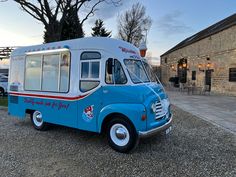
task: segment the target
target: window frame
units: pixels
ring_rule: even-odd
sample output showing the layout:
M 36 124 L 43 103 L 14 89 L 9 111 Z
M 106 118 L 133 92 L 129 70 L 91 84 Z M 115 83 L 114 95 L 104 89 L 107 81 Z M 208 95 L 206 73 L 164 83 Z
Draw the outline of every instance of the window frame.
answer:
M 25 58 L 24 63 L 25 61 L 24 66 L 24 90 L 26 91 L 41 92 L 41 91 L 42 85 L 41 87 L 42 83 L 42 65 L 43 61 L 42 58 L 43 60 L 43 55 L 37 54 L 32 54 L 30 55 L 26 55 Z M 34 56 L 32 55 L 37 56 L 39 56 L 41 61 L 40 72 L 41 72 L 40 77 L 40 89 L 38 90 L 26 89 L 25 85 L 26 87 L 26 71 L 27 57 L 30 56 Z
M 113 73 L 112 75 L 113 83 L 107 83 L 106 80 L 106 76 L 107 72 L 106 74 L 107 68 L 107 64 L 108 58 L 105 62 L 105 75 L 104 80 L 107 85 L 126 85 L 128 82 L 128 78 L 125 72 L 124 68 L 122 64 L 122 62 L 117 59 L 113 59 L 114 63 L 113 66 L 113 70 L 112 70 L 114 74 L 115 61 L 118 61 L 120 64 L 122 68 L 122 70 L 125 76 L 126 80 L 126 82 L 121 84 L 116 84 L 115 81 Z
M 236 74 L 236 67 L 235 68 L 229 68 L 229 82 L 236 82 L 236 76 L 235 77 L 232 77 L 232 73 L 235 73 Z M 233 70 L 231 71 L 231 70 Z M 231 72 L 232 72 L 232 73 Z
M 149 77 L 147 73 L 143 64 L 142 60 L 129 59 L 124 59 L 124 62 L 127 61 L 125 60 L 129 60 L 140 61 L 143 68 L 144 72 L 145 73 L 148 80 L 149 81 L 142 82 L 138 81 L 140 82 L 134 82 L 131 76 L 131 74 L 127 68 L 126 64 L 124 63 L 125 65 L 126 67 L 126 69 L 129 75 L 130 79 L 133 84 L 138 84 L 147 83 L 151 82 Z
M 71 51 L 69 50 L 64 51 L 55 52 L 45 53 L 47 52 L 38 54 L 37 53 L 33 54 L 27 54 L 25 55 L 24 66 L 24 87 L 23 87 L 25 91 L 39 92 L 50 93 L 60 93 L 65 94 L 69 93 L 70 89 L 71 71 L 71 62 L 72 64 L 71 55 Z M 43 72 L 43 62 L 44 56 L 48 56 L 49 55 L 59 55 L 59 65 L 58 82 L 58 91 L 48 91 L 42 90 L 42 86 Z M 25 88 L 26 72 L 26 61 L 28 56 L 32 56 L 35 55 L 39 55 L 41 60 L 41 67 L 40 84 L 40 90 L 35 90 L 27 89 Z M 69 69 L 68 74 L 69 72 L 68 79 L 68 88 L 66 92 L 60 92 L 61 73 L 61 60 L 62 56 L 66 53 L 67 53 L 69 57 L 69 66 L 68 64 Z
M 102 71 L 101 62 L 102 60 L 101 59 L 102 57 L 100 52 L 96 51 L 83 51 L 80 56 L 79 69 L 80 73 L 79 71 L 79 91 L 83 93 L 89 92 L 90 91 L 98 87 L 101 83 L 102 72 L 101 69 Z M 99 64 L 99 77 L 97 78 L 82 78 L 82 63 L 89 63 L 89 70 L 90 72 L 91 63 L 94 62 L 98 62 Z M 84 91 L 81 89 L 81 81 L 94 82 L 99 82 L 97 86 L 91 89 Z M 95 58 L 82 59 L 82 55 L 85 53 L 95 53 L 99 54 L 100 58 L 97 58 L 93 59 Z
M 192 81 L 196 81 L 197 79 L 197 74 L 196 70 L 193 70 L 192 72 L 191 79 Z

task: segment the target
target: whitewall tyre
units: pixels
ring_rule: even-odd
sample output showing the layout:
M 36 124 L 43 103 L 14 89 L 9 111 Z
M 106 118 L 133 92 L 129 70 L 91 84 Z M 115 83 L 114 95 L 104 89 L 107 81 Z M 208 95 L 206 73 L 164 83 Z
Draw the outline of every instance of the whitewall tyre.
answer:
M 110 146 L 110 147 L 119 152 L 126 153 L 127 153 L 130 151 L 137 145 L 138 139 L 137 133 L 134 127 L 130 122 L 118 117 L 114 118 L 107 124 L 107 132 L 106 130 L 108 142 Z
M 37 130 L 43 131 L 47 129 L 48 127 L 47 123 L 44 122 L 42 113 L 39 111 L 33 111 L 35 112 L 31 113 L 31 121 L 33 125 L 33 127 Z

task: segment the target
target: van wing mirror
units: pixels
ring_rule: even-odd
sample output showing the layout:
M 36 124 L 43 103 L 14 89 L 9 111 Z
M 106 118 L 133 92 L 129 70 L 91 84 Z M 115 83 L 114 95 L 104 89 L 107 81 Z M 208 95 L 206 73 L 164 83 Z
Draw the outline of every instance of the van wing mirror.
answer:
M 107 61 L 107 70 L 108 74 L 113 74 L 113 58 L 109 58 Z

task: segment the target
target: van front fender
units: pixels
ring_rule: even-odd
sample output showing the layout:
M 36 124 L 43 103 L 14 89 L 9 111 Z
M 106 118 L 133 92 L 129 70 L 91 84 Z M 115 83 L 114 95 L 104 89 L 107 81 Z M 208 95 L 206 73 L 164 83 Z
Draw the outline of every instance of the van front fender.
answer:
M 145 131 L 146 129 L 147 123 L 146 125 L 146 120 L 142 120 L 142 115 L 146 115 L 146 110 L 144 105 L 142 104 L 112 104 L 105 106 L 100 112 L 98 118 L 98 132 L 100 133 L 102 130 L 102 125 L 105 119 L 109 117 L 109 115 L 116 114 L 121 114 L 127 117 L 133 124 L 137 132 L 140 131 Z

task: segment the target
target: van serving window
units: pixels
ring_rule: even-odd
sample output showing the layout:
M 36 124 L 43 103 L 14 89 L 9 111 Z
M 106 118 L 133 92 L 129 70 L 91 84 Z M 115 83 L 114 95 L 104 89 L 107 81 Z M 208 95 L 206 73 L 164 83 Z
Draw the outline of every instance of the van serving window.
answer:
M 41 90 L 41 80 L 42 68 L 41 70 L 42 64 L 42 56 L 40 55 L 29 55 L 31 56 L 27 56 L 26 60 L 25 73 L 25 89 L 28 90 Z
M 62 53 L 48 54 L 42 55 L 44 54 L 30 55 L 26 56 L 25 83 L 25 90 L 38 91 L 59 92 L 65 93 L 68 92 L 69 88 L 69 82 L 70 60 L 70 56 L 69 52 L 64 52 Z
M 59 79 L 58 81 L 59 71 L 59 61 L 60 55 L 58 54 L 54 55 L 47 55 L 43 57 L 43 67 L 42 84 L 42 91 L 47 91 L 58 92 L 58 87 Z
M 101 59 L 101 54 L 98 52 L 83 52 L 81 55 L 81 60 L 98 59 Z

